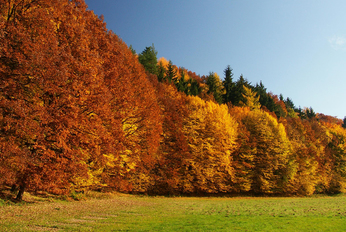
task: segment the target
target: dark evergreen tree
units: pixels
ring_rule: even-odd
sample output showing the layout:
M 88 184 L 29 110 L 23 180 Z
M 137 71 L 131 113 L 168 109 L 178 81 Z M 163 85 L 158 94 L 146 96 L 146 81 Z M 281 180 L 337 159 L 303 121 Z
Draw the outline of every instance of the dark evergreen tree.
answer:
M 154 44 L 151 45 L 153 46 L 147 47 L 146 47 L 144 51 L 140 54 L 139 54 L 138 58 L 139 62 L 143 65 L 146 71 L 152 74 L 158 75 L 157 64 L 157 52 L 155 49 Z
M 129 47 L 129 48 L 134 55 L 136 55 L 136 51 L 135 50 L 132 46 L 131 44 Z
M 238 106 L 240 102 L 244 102 L 245 100 L 243 96 L 243 94 L 245 94 L 243 86 L 245 86 L 248 88 L 254 89 L 253 88 L 253 86 L 244 78 L 242 74 L 241 75 L 237 81 L 235 82 L 235 86 L 234 90 L 232 94 L 232 100 L 233 98 L 232 104 Z
M 306 110 L 306 115 L 309 119 L 317 117 L 316 116 L 316 114 L 312 108 L 311 106 L 310 108 L 306 108 L 305 112 Z
M 283 101 L 286 107 L 287 111 L 287 117 L 289 117 L 296 118 L 297 116 L 297 109 L 294 104 L 292 100 L 291 99 L 287 97 L 284 101 L 283 99 Z
M 165 79 L 167 79 L 170 84 L 174 78 L 175 79 L 177 74 L 176 70 L 175 70 L 173 65 L 171 60 L 170 62 L 169 60 L 169 63 L 167 67 Z
M 280 106 L 282 105 L 276 104 L 274 102 L 274 108 L 273 112 L 276 114 L 277 118 L 284 117 L 286 116 L 286 114 L 282 107 Z
M 343 120 L 343 122 L 342 127 L 345 128 L 346 128 L 346 115 Z
M 282 101 L 284 101 L 284 98 L 282 94 L 279 95 L 279 100 Z
M 296 108 L 293 102 L 290 98 L 287 97 L 285 101 L 284 99 L 284 102 L 286 106 L 287 109 L 291 109 L 296 110 Z
M 267 93 L 267 89 L 264 86 L 261 80 L 260 83 L 261 84 L 256 84 L 255 88 L 254 86 L 254 91 L 260 96 L 260 100 L 259 100 L 261 105 L 270 111 L 275 113 L 278 118 L 283 117 L 287 116 L 285 112 L 279 103 L 278 105 L 273 98 L 273 97 L 278 98 L 275 96 L 273 96 L 269 93 Z M 278 100 L 285 102 L 284 98 L 282 94 L 280 94 Z
M 222 104 L 223 98 L 223 92 L 222 94 L 223 88 L 222 83 L 219 82 L 221 82 L 218 77 L 217 77 L 215 73 L 211 72 L 207 77 L 206 80 L 206 84 L 207 84 L 209 88 L 207 93 L 213 95 L 216 102 L 217 102 L 220 104 Z
M 165 77 L 166 70 L 162 63 L 160 63 L 157 68 L 158 70 L 157 76 L 159 81 L 161 82 L 164 81 Z
M 176 78 L 175 80 L 175 84 L 178 90 L 178 91 L 183 92 L 185 92 L 187 88 L 187 82 L 185 80 L 185 70 L 183 68 L 180 70 L 180 74 L 181 78 L 180 79 Z
M 232 102 L 232 104 L 234 100 L 233 93 L 235 90 L 235 84 L 233 81 L 233 75 L 232 71 L 233 71 L 229 65 L 228 65 L 224 71 L 225 77 L 224 82 L 223 80 L 223 85 L 225 90 L 225 94 L 223 96 L 223 102 L 225 103 Z
M 299 106 L 299 108 L 295 111 L 297 112 L 299 117 L 302 119 L 307 119 L 307 116 L 305 111 Z
M 192 95 L 197 96 L 198 94 L 199 96 L 200 90 L 201 92 L 200 87 L 198 83 L 195 79 L 190 78 L 189 81 L 188 86 L 190 87 L 184 92 L 188 95 Z
M 259 101 L 260 101 L 261 106 L 265 106 L 268 110 L 273 111 L 274 109 L 274 105 L 275 105 L 273 100 L 271 96 L 267 93 L 267 90 L 263 84 L 261 80 L 260 83 L 261 84 L 256 84 L 256 87 L 255 85 L 254 90 L 260 97 Z

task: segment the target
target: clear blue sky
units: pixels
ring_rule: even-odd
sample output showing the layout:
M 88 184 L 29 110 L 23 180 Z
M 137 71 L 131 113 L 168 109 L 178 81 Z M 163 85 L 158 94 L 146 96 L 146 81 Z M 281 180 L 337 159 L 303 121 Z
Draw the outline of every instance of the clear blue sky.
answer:
M 103 14 L 108 28 L 122 38 L 125 43 L 132 46 L 139 54 L 144 48 L 153 44 L 158 52 L 158 57 L 165 57 L 176 65 L 186 68 L 201 75 L 206 75 L 210 72 L 215 72 L 224 77 L 223 71 L 229 64 L 233 70 L 235 81 L 242 73 L 253 85 L 262 81 L 268 91 L 291 98 L 297 107 L 312 107 L 316 112 L 338 117 L 342 119 L 346 116 L 346 57 L 346 1 L 340 0 L 236 0 L 86 0 L 87 6 L 98 15 Z

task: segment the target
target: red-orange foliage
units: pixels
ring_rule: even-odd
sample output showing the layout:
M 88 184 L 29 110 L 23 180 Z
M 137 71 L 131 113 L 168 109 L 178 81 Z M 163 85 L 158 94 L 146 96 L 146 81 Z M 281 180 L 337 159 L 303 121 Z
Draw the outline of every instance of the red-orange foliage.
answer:
M 199 84 L 203 83 L 203 81 L 200 76 L 195 73 L 195 72 L 190 71 L 186 72 L 188 73 L 188 76 L 196 80 Z
M 123 134 L 124 135 L 112 137 L 120 144 L 122 148 L 118 150 L 116 154 L 111 154 L 115 159 L 114 161 L 119 162 L 126 172 L 119 175 L 119 170 L 113 167 L 107 171 L 109 179 L 106 184 L 122 189 L 118 184 L 119 178 L 125 175 L 129 181 L 129 190 L 141 192 L 146 191 L 148 187 L 152 184 L 149 175 L 149 171 L 153 168 L 154 162 L 153 154 L 155 154 L 159 145 L 161 130 L 161 126 L 160 109 L 156 99 L 155 91 L 150 83 L 142 66 L 137 59 L 128 48 L 117 36 L 110 32 L 107 36 L 107 44 L 103 49 L 104 62 L 103 67 L 105 74 L 105 82 L 111 95 L 111 99 L 109 103 L 115 119 L 119 120 Z
M 20 199 L 25 187 L 37 190 L 41 189 L 49 191 L 60 192 L 69 188 L 68 180 L 73 177 L 73 173 L 78 175 L 77 170 L 84 171 L 80 166 L 80 157 L 72 148 L 78 137 L 76 121 L 80 109 L 77 104 L 79 99 L 78 88 L 78 82 L 73 82 L 72 72 L 68 72 L 66 59 L 71 59 L 72 55 L 65 51 L 63 43 L 58 39 L 56 19 L 61 16 L 52 9 L 48 1 L 41 1 L 39 5 L 37 1 L 1 1 L 2 11 L 1 61 L 1 84 L 2 88 L 0 105 L 1 113 L 1 143 L 6 144 L 7 149 L 3 151 L 3 165 L 9 169 L 13 177 L 9 182 L 19 184 L 21 190 L 18 198 Z M 59 8 L 73 8 L 72 3 L 66 3 L 53 6 Z M 75 131 L 66 128 L 76 129 Z
M 295 193 L 305 195 L 310 195 L 314 193 L 316 186 L 318 182 L 318 161 L 322 151 L 322 147 L 313 135 L 313 130 L 311 130 L 310 123 L 307 121 L 303 122 L 300 118 L 287 118 L 285 125 L 288 137 L 292 145 L 292 155 L 293 161 L 296 171 L 288 186 L 287 191 L 291 193 Z
M 172 85 L 158 82 L 156 76 L 147 74 L 142 66 L 121 39 L 112 32 L 107 30 L 105 23 L 88 9 L 83 0 L 56 1 L 52 0 L 0 0 L 0 185 L 18 185 L 20 190 L 16 198 L 21 199 L 24 191 L 43 191 L 59 194 L 91 188 L 109 187 L 120 191 L 153 193 L 157 194 L 238 192 L 310 194 L 317 192 L 346 192 L 346 131 L 340 126 L 343 120 L 321 114 L 311 119 L 301 119 L 275 95 L 270 94 L 275 104 L 271 112 L 263 106 L 261 110 L 257 107 L 230 107 L 228 112 L 226 106 L 203 100 L 213 98 L 202 78 L 195 73 L 174 67 L 180 74 L 184 72 L 186 80 L 191 78 L 197 81 L 199 97 L 187 97 Z
M 183 191 L 181 184 L 187 165 L 187 161 L 190 157 L 190 155 L 187 140 L 183 130 L 183 121 L 188 115 L 188 110 L 186 106 L 186 97 L 181 93 L 176 90 L 175 86 L 158 82 L 155 76 L 151 82 L 156 86 L 157 91 L 157 95 L 161 110 L 163 132 L 157 157 L 157 163 L 153 172 L 155 179 L 155 185 L 151 192 L 162 194 L 170 194 L 179 193 Z
M 341 119 L 339 119 L 336 117 L 331 116 L 322 114 L 320 112 L 319 114 L 318 112 L 317 117 L 320 121 L 326 122 L 332 124 L 340 125 L 340 127 L 343 123 L 343 120 Z
M 19 200 L 25 188 L 29 190 L 43 190 L 58 193 L 68 192 L 71 187 L 75 189 L 103 182 L 107 183 L 130 171 L 124 167 L 127 162 L 131 162 L 131 171 L 152 168 L 151 155 L 156 152 L 161 131 L 159 109 L 154 91 L 147 79 L 144 70 L 124 43 L 115 35 L 107 30 L 104 23 L 91 12 L 87 10 L 84 1 L 69 1 L 63 2 L 47 1 L 5 1 L 1 0 L 1 57 L 0 70 L 1 74 L 0 117 L 1 169 L 7 173 L 7 184 L 18 184 L 21 188 Z M 102 171 L 110 161 L 112 166 Z M 122 155 L 132 156 L 123 161 Z M 113 182 L 112 186 L 120 187 L 117 183 Z

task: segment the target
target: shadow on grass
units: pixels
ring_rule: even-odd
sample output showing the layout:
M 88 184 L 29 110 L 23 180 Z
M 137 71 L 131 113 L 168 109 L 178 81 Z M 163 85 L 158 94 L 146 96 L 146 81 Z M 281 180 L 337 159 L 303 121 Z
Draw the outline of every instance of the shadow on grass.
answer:
M 2 186 L 4 187 L 0 188 L 0 206 L 5 205 L 13 204 L 14 203 L 18 203 L 17 199 L 16 201 L 16 196 L 15 192 L 11 191 L 11 187 L 7 186 Z
M 13 204 L 19 205 L 32 204 L 40 202 L 50 202 L 53 200 L 65 200 L 65 197 L 54 195 L 49 194 L 44 192 L 37 192 L 33 193 L 25 192 L 24 198 L 21 200 L 16 199 L 17 194 L 19 190 L 10 186 L 2 186 L 0 189 L 0 206 L 7 205 L 15 205 Z
M 166 194 L 144 193 L 139 193 L 133 192 L 128 194 L 141 197 L 158 197 L 177 198 L 181 197 L 202 198 L 297 198 L 295 197 L 302 198 L 312 198 L 335 197 L 341 197 L 346 196 L 346 193 L 339 193 L 341 192 L 333 193 L 315 193 L 311 195 L 294 194 L 286 193 L 257 193 L 249 191 L 249 192 L 224 193 L 203 193 L 205 192 L 197 193 L 174 194 Z
M 58 195 L 50 194 L 46 192 L 42 191 L 30 192 L 25 192 L 24 198 L 20 201 L 15 198 L 19 190 L 9 186 L 0 186 L 0 206 L 13 205 L 23 205 L 39 203 L 45 202 L 60 201 L 82 201 L 90 199 L 109 199 L 113 198 L 122 194 L 122 193 L 114 191 L 113 192 L 109 191 L 104 192 L 102 191 L 88 190 L 81 192 L 76 192 L 72 191 L 69 195 Z M 126 195 L 130 195 L 140 197 L 152 197 L 175 198 L 183 197 L 200 198 L 276 198 L 299 197 L 315 198 L 330 197 L 337 197 L 346 196 L 346 193 L 320 193 L 314 194 L 310 196 L 299 195 L 285 194 L 257 194 L 252 192 L 242 193 L 201 193 L 179 194 L 171 194 L 139 193 L 134 192 L 130 193 L 123 193 Z
M 9 186 L 0 186 L 0 206 L 9 205 L 22 205 L 40 203 L 44 202 L 63 201 L 83 201 L 89 199 L 110 199 L 119 194 L 115 192 L 111 193 L 109 192 L 91 191 L 76 192 L 72 191 L 67 195 L 60 195 L 52 194 L 42 191 L 29 192 L 25 192 L 22 201 L 16 199 L 17 194 L 19 190 Z

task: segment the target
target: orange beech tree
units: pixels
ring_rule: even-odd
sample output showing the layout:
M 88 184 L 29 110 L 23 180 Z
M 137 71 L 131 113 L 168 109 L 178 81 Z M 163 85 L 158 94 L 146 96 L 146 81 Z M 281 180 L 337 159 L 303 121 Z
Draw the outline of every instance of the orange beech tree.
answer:
M 287 192 L 304 195 L 310 195 L 314 193 L 332 193 L 345 192 L 345 148 L 344 141 L 345 131 L 340 125 L 340 123 L 323 122 L 313 119 L 287 118 L 285 123 L 288 136 L 291 142 L 293 149 L 294 166 L 296 170 L 295 174 L 289 182 L 287 188 Z
M 173 84 L 170 85 L 158 82 L 156 77 L 153 77 L 152 83 L 156 87 L 159 104 L 161 109 L 162 125 L 163 131 L 158 152 L 156 156 L 157 162 L 153 171 L 153 175 L 155 178 L 155 185 L 151 191 L 151 192 L 159 194 L 177 194 L 183 192 L 183 181 L 188 163 L 187 162 L 191 156 L 187 142 L 187 138 L 184 133 L 184 120 L 188 115 L 187 100 L 183 93 L 179 93 Z
M 292 166 L 295 171 L 287 186 L 286 191 L 293 194 L 308 195 L 315 193 L 332 193 L 345 192 L 345 163 L 344 142 L 345 130 L 341 127 L 339 122 L 334 120 L 328 120 L 332 117 L 327 117 L 328 121 L 324 119 L 320 121 L 315 119 L 286 118 L 283 122 L 286 128 L 287 134 L 292 146 L 292 157 L 293 161 Z
M 317 176 L 317 183 L 315 187 L 315 193 L 327 193 L 329 188 L 332 176 L 333 168 L 333 162 L 331 153 L 326 152 L 326 148 L 331 141 L 331 137 L 328 128 L 322 123 L 313 118 L 314 119 L 303 119 L 302 121 L 307 132 L 308 137 L 309 141 L 308 145 L 309 151 L 309 156 L 313 157 L 318 163 L 318 167 L 315 172 Z
M 153 163 L 151 155 L 156 152 L 161 131 L 159 109 L 153 89 L 148 81 L 143 68 L 124 43 L 115 35 L 107 30 L 104 23 L 88 10 L 83 1 L 69 1 L 61 2 L 41 0 L 37 1 L 1 1 L 1 64 L 0 68 L 1 76 L 0 115 L 1 171 L 8 173 L 7 179 L 0 178 L 3 183 L 20 185 L 20 190 L 17 199 L 21 199 L 24 190 L 42 190 L 58 193 L 66 193 L 72 189 L 78 190 L 82 188 L 104 184 L 121 188 L 123 179 L 127 183 L 133 183 L 134 188 L 142 189 L 142 184 L 135 181 L 147 182 L 145 172 L 151 169 Z M 141 179 L 135 175 L 144 175 Z M 131 171 L 131 176 L 124 177 Z
M 2 147 L 7 146 L 6 150 L 1 151 L 3 166 L 8 167 L 9 171 L 13 173 L 12 178 L 7 182 L 19 184 L 20 188 L 17 198 L 21 199 L 25 189 L 53 191 L 58 193 L 69 188 L 68 180 L 83 172 L 80 162 L 81 154 L 76 153 L 67 140 L 74 141 L 76 137 L 70 129 L 72 127 L 77 127 L 79 108 L 76 103 L 79 99 L 78 93 L 74 87 L 73 79 L 64 59 L 72 58 L 59 43 L 55 21 L 55 11 L 62 7 L 74 8 L 74 4 L 69 2 L 55 7 L 48 1 L 1 1 L 1 29 L 2 33 L 1 38 L 1 85 L 2 89 L 0 98 L 1 120 L 1 139 Z
M 340 126 L 342 125 L 325 123 L 329 131 L 330 141 L 327 146 L 325 151 L 327 155 L 329 154 L 331 162 L 331 174 L 329 186 L 328 191 L 330 193 L 341 193 L 339 192 L 346 193 L 346 130 Z
M 111 96 L 110 104 L 113 117 L 121 123 L 121 128 L 122 134 L 112 137 L 121 145 L 121 149 L 113 153 L 107 154 L 107 164 L 105 169 L 104 178 L 106 184 L 117 189 L 138 192 L 145 192 L 154 184 L 153 180 L 150 176 L 150 171 L 153 167 L 155 163 L 154 155 L 158 148 L 162 131 L 160 109 L 156 97 L 155 88 L 149 83 L 148 74 L 138 60 L 124 42 L 119 39 L 114 33 L 108 32 L 105 44 L 100 48 L 104 57 L 103 69 L 105 73 L 105 83 Z
M 311 195 L 315 192 L 315 188 L 319 180 L 318 174 L 318 170 L 319 164 L 317 160 L 323 150 L 322 147 L 315 143 L 315 140 L 311 136 L 311 130 L 308 123 L 304 124 L 300 118 L 287 118 L 284 122 L 288 137 L 291 143 L 292 147 L 292 157 L 294 161 L 293 166 L 295 170 L 295 175 L 290 180 L 288 185 L 286 191 L 293 194 L 307 195 Z

